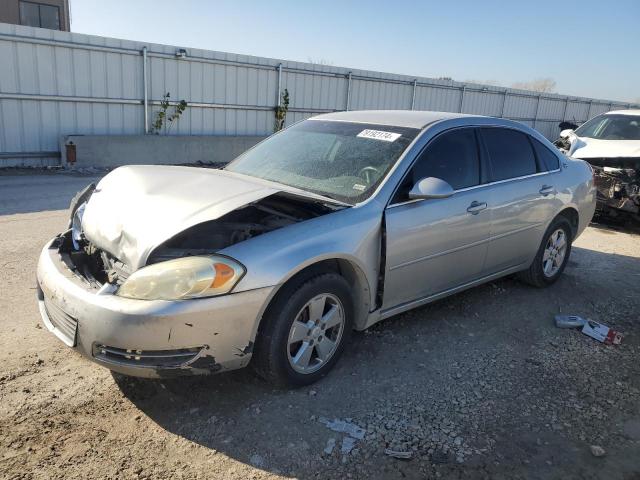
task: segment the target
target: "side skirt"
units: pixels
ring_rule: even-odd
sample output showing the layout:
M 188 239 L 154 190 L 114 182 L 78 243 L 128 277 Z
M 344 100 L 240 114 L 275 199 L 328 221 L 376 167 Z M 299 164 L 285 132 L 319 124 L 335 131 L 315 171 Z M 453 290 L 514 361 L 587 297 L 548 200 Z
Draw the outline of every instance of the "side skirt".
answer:
M 398 305 L 387 309 L 378 310 L 370 314 L 363 328 L 363 330 L 380 321 L 407 311 L 427 304 L 440 299 L 487 282 L 512 274 L 527 268 L 527 264 L 521 264 L 498 272 L 441 292 L 415 300 Z

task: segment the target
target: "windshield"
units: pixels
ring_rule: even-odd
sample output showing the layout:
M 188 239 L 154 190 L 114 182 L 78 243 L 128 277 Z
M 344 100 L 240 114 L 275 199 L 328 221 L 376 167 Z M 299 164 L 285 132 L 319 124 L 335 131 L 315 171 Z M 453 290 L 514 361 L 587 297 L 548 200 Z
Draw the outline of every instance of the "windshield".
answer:
M 371 195 L 400 156 L 420 131 L 416 129 L 335 121 L 308 120 L 297 124 L 269 138 L 243 154 L 228 165 L 226 170 L 265 179 L 301 189 L 353 204 L 363 201 Z
M 640 140 L 640 116 L 628 115 L 611 115 L 605 114 L 593 118 L 585 123 L 576 130 L 576 136 L 607 140 Z

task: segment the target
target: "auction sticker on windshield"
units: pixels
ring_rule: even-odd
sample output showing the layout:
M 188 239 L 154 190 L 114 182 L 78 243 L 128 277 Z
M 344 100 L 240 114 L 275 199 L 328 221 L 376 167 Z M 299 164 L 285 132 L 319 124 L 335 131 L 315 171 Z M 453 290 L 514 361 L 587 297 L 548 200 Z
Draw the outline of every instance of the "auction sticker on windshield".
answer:
M 385 141 L 388 142 L 392 142 L 399 138 L 402 134 L 396 133 L 376 130 L 370 129 L 365 129 L 356 136 L 362 138 L 367 138 Z

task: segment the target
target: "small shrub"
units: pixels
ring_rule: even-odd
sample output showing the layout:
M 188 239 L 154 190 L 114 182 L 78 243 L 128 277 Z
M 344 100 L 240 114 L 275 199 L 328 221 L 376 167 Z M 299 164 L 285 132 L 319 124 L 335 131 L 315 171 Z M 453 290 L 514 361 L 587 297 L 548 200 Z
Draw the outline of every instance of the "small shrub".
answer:
M 281 100 L 280 105 L 275 108 L 275 123 L 274 132 L 278 132 L 284 128 L 284 126 L 289 105 L 289 91 L 285 88 L 281 94 Z
M 177 104 L 173 105 L 173 109 L 172 113 L 168 113 L 172 106 L 170 100 L 170 94 L 168 91 L 164 96 L 160 104 L 160 109 L 155 114 L 155 118 L 152 127 L 152 133 L 158 134 L 162 133 L 166 135 L 169 133 L 173 124 L 179 120 L 181 115 L 186 109 L 188 105 L 185 100 L 180 100 Z

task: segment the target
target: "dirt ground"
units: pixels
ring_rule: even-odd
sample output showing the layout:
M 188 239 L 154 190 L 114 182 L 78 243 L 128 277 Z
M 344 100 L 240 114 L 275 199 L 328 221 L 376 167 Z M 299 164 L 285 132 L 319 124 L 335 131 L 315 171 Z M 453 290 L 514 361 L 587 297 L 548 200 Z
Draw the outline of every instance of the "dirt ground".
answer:
M 44 242 L 66 226 L 68 200 L 92 177 L 57 175 L 0 175 L 0 434 L 0 478 L 220 478 L 224 479 L 307 478 L 573 478 L 640 479 L 640 235 L 593 225 L 577 240 L 566 272 L 554 287 L 538 291 L 509 278 L 488 284 L 388 320 L 354 336 L 351 346 L 329 377 L 310 387 L 289 391 L 274 389 L 245 370 L 204 378 L 149 381 L 120 377 L 80 357 L 48 332 L 40 320 L 35 297 L 34 275 L 37 256 Z M 556 329 L 552 316 L 571 312 L 603 322 L 625 333 L 621 346 L 604 346 L 576 331 Z M 397 459 L 385 453 L 386 448 L 405 453 L 410 459 Z M 592 446 L 604 448 L 604 456 L 594 456 Z

